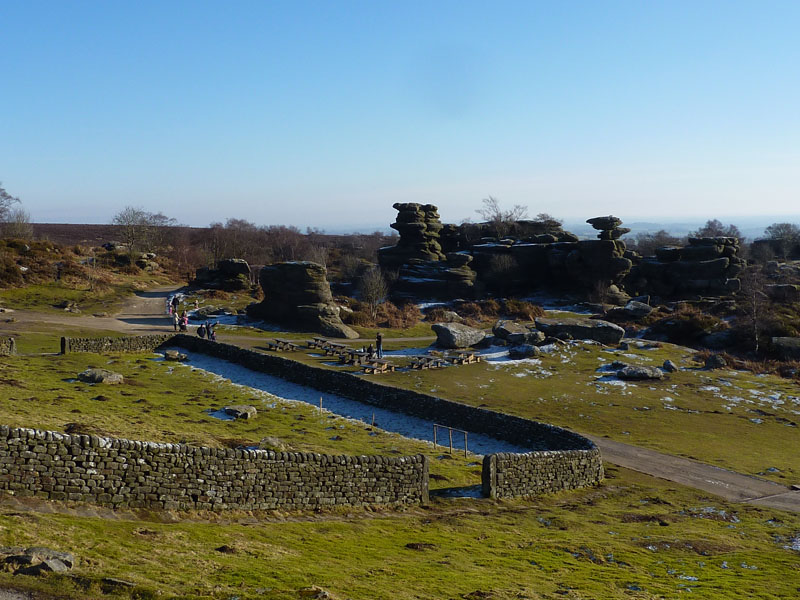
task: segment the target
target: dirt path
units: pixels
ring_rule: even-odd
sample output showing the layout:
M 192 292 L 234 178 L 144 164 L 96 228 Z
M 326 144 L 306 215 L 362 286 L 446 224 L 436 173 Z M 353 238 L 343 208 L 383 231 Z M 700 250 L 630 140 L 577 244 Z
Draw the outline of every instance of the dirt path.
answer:
M 761 506 L 796 512 L 800 512 L 800 493 L 780 484 L 727 470 L 703 463 L 618 442 L 605 438 L 578 432 L 595 442 L 607 462 L 714 494 L 733 502 L 745 502 Z M 110 317 L 90 317 L 35 313 L 28 311 L 18 311 L 13 315 L 17 318 L 18 332 L 23 331 L 25 323 L 44 322 L 120 331 L 132 334 L 143 333 L 166 332 L 173 330 L 170 317 L 166 313 L 166 299 L 179 288 L 168 286 L 137 293 L 125 303 L 119 313 Z M 249 347 L 263 342 L 263 338 L 222 334 L 218 338 L 223 341 Z M 400 338 L 384 341 L 432 341 L 433 337 Z M 360 342 L 365 340 L 350 340 Z

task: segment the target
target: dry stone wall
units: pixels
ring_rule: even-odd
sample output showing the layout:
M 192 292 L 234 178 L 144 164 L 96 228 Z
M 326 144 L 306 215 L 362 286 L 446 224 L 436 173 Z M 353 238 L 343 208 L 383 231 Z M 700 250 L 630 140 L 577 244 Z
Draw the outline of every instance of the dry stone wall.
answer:
M 145 352 L 154 350 L 164 343 L 173 338 L 175 334 L 156 334 L 152 335 L 117 337 L 82 338 L 61 337 L 61 354 L 80 352 L 87 353 L 130 352 Z
M 34 496 L 54 500 L 82 501 L 112 507 L 221 510 L 228 509 L 303 509 L 337 505 L 359 506 L 377 504 L 393 505 L 422 503 L 428 500 L 428 458 L 421 455 L 402 457 L 365 456 L 333 456 L 310 453 L 292 453 L 255 450 L 232 450 L 116 439 L 0 426 L 0 489 L 22 496 Z
M 484 495 L 491 497 L 523 497 L 593 485 L 603 480 L 603 467 L 599 450 L 591 441 L 577 434 L 558 427 L 459 403 L 379 383 L 351 373 L 321 369 L 279 356 L 266 354 L 185 334 L 162 336 L 143 336 L 139 342 L 132 342 L 128 345 L 134 352 L 155 349 L 156 337 L 164 337 L 163 347 L 176 346 L 225 360 L 296 383 L 390 410 L 437 422 L 441 424 L 483 434 L 531 449 L 528 454 L 503 454 L 485 456 L 483 470 Z M 84 348 L 90 345 L 82 343 L 72 344 L 72 340 L 67 339 L 66 346 Z M 420 495 L 427 496 L 427 466 L 424 473 L 425 489 Z
M 486 435 L 531 449 L 531 454 L 503 454 L 492 462 L 492 476 L 487 476 L 485 462 L 483 480 L 485 495 L 493 497 L 513 497 L 528 496 L 594 485 L 603 479 L 603 468 L 599 450 L 590 440 L 568 430 L 518 417 L 504 414 L 378 383 L 350 373 L 320 369 L 278 356 L 265 354 L 222 343 L 217 343 L 187 335 L 178 335 L 170 342 L 191 351 L 201 352 L 300 384 L 394 411 L 415 416 L 442 424 Z
M 8 356 L 16 354 L 16 345 L 14 337 L 2 337 L 0 340 L 0 356 Z

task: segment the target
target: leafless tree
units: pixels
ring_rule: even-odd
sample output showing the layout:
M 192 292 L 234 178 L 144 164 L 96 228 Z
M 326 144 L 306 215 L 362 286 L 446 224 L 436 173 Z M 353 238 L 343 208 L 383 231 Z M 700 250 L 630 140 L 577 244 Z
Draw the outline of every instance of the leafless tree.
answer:
M 19 198 L 11 195 L 2 187 L 2 182 L 0 182 L 0 222 L 4 222 L 8 219 L 11 208 L 12 205 L 20 202 Z
M 765 230 L 765 235 L 770 239 L 776 241 L 775 246 L 783 259 L 791 254 L 792 250 L 800 241 L 800 227 L 794 224 L 784 222 L 782 223 L 775 223 L 769 226 Z
M 740 274 L 741 287 L 740 292 L 742 310 L 745 322 L 751 338 L 754 353 L 758 354 L 760 346 L 760 339 L 769 308 L 770 301 L 766 291 L 766 280 L 760 265 L 751 265 Z
M 681 246 L 685 244 L 685 239 L 674 236 L 662 229 L 654 233 L 638 233 L 635 238 L 635 242 L 631 247 L 644 256 L 650 256 L 654 255 L 656 249 L 665 246 Z
M 725 225 L 720 221 L 716 219 L 712 219 L 707 221 L 705 225 L 699 229 L 690 233 L 690 237 L 733 237 L 738 238 L 740 242 L 744 242 L 745 239 L 738 227 L 732 224 L 728 225 Z
M 32 239 L 34 235 L 33 228 L 30 222 L 30 214 L 22 208 L 17 207 L 8 211 L 6 220 L 0 227 L 0 232 L 4 237 L 27 240 Z
M 175 219 L 166 216 L 161 213 L 150 213 L 139 207 L 127 206 L 113 217 L 112 223 L 120 227 L 120 233 L 122 240 L 127 246 L 130 254 L 146 251 L 150 252 L 159 250 L 165 247 L 168 243 L 171 231 L 177 224 Z
M 378 267 L 373 267 L 364 272 L 360 281 L 360 290 L 361 300 L 369 306 L 371 316 L 373 320 L 377 318 L 378 307 L 387 297 L 389 292 L 389 288 L 383 275 Z
M 508 233 L 516 221 L 527 218 L 527 207 L 518 204 L 509 210 L 502 210 L 498 199 L 490 195 L 490 197 L 482 199 L 483 208 L 475 210 L 486 222 L 493 226 L 498 236 L 502 237 Z

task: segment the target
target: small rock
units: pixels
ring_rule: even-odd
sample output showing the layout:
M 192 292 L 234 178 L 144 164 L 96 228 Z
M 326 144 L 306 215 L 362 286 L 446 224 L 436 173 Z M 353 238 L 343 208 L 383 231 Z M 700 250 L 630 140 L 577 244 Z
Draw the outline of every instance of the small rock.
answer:
M 678 370 L 678 366 L 671 360 L 667 359 L 663 364 L 663 370 L 667 372 L 677 372 Z
M 222 546 L 215 548 L 215 551 L 227 554 L 235 554 L 238 552 L 234 547 L 227 545 L 222 545 Z
M 257 415 L 257 409 L 251 405 L 233 405 L 224 407 L 223 409 L 225 413 L 238 419 L 247 420 L 255 418 Z
M 617 377 L 624 380 L 658 380 L 663 379 L 665 373 L 656 367 L 642 366 L 629 365 L 617 371 Z
M 187 355 L 176 350 L 167 350 L 165 353 L 165 360 L 172 361 L 184 361 L 188 359 Z
M 110 371 L 111 370 L 96 368 L 90 368 L 78 374 L 78 379 L 83 382 L 90 383 L 118 384 L 123 383 L 124 378 L 121 374 Z
M 620 342 L 619 346 L 618 346 L 620 350 L 624 351 L 628 351 L 629 349 L 630 348 L 628 343 L 623 341 L 624 342 Z
M 313 586 L 305 588 L 299 590 L 298 593 L 301 598 L 309 598 L 315 600 L 332 600 L 334 597 L 326 590 L 317 585 L 313 585 Z
M 539 356 L 543 353 L 538 347 L 530 344 L 523 344 L 521 345 L 515 346 L 509 349 L 509 358 L 514 359 L 522 359 Z

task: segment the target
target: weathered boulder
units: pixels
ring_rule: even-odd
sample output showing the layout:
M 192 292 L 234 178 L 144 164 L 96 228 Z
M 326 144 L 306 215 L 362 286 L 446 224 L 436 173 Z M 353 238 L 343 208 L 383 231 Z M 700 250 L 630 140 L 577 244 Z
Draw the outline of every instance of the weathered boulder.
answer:
M 123 375 L 111 371 L 106 369 L 98 368 L 90 368 L 78 374 L 78 379 L 83 382 L 90 383 L 115 384 L 123 383 L 124 380 Z
M 617 345 L 625 334 L 624 329 L 608 321 L 573 318 L 543 318 L 536 318 L 536 327 L 547 336 L 557 337 L 566 334 L 575 339 L 587 339 L 594 340 L 607 345 Z
M 676 372 L 678 371 L 678 367 L 672 360 L 668 359 L 664 361 L 662 369 L 667 372 Z
M 658 380 L 663 379 L 664 373 L 662 370 L 656 367 L 631 365 L 626 365 L 626 366 L 617 371 L 617 377 L 624 380 Z
M 718 354 L 712 354 L 706 358 L 705 363 L 705 368 L 711 370 L 720 368 L 724 368 L 727 366 L 727 362 L 725 358 Z
M 77 563 L 75 556 L 71 553 L 58 551 L 43 547 L 32 547 L 26 548 L 13 546 L 15 547 L 0 547 L 0 561 L 17 574 L 37 576 L 50 572 L 62 573 L 71 570 Z
M 524 340 L 524 336 L 528 333 L 528 329 L 524 326 L 513 321 L 507 320 L 500 320 L 492 327 L 492 333 L 499 338 L 512 342 L 521 342 Z
M 230 258 L 218 261 L 217 265 L 217 269 L 223 276 L 228 277 L 239 275 L 245 275 L 249 278 L 251 274 L 251 270 L 249 265 L 245 259 Z
M 226 414 L 232 416 L 238 420 L 247 420 L 255 418 L 257 415 L 257 409 L 251 405 L 232 405 L 230 406 L 225 406 L 223 409 Z
M 784 359 L 791 360 L 800 360 L 800 337 L 772 337 L 771 342 L 773 347 L 779 356 Z
M 195 281 L 206 287 L 220 289 L 233 292 L 248 289 L 250 285 L 251 270 L 249 264 L 243 259 L 230 258 L 219 260 L 214 270 L 207 267 L 198 268 L 195 273 Z
M 632 300 L 624 305 L 626 306 L 614 308 L 609 311 L 609 317 L 622 320 L 639 320 L 649 315 L 654 309 L 650 306 L 644 303 Z
M 188 359 L 187 355 L 176 350 L 165 350 L 165 360 L 170 361 L 184 361 Z
M 769 297 L 776 302 L 781 303 L 792 303 L 800 301 L 800 285 L 792 284 L 773 284 L 766 286 L 766 292 Z
M 529 344 L 520 344 L 509 349 L 509 358 L 517 360 L 539 356 L 543 354 L 542 350 L 536 346 Z
M 452 349 L 469 347 L 479 343 L 487 336 L 482 330 L 458 323 L 438 323 L 431 326 L 437 337 L 437 345 L 443 348 Z
M 264 295 L 264 300 L 260 303 L 248 306 L 247 311 L 250 316 L 283 325 L 300 328 L 328 336 L 352 339 L 358 337 L 357 333 L 342 322 L 339 313 L 339 308 L 334 302 L 326 276 L 327 272 L 324 266 L 317 263 L 302 261 L 269 264 L 261 269 L 259 279 Z

